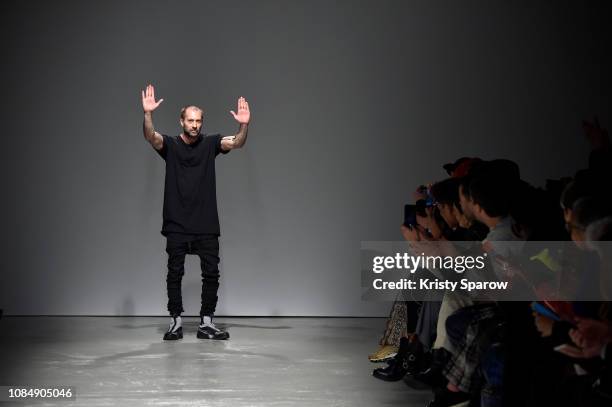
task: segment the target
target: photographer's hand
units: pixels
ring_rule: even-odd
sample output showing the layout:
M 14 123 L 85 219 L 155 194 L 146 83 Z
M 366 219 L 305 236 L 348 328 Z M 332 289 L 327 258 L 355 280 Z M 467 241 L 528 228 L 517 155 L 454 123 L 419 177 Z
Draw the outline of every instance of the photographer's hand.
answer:
M 552 335 L 553 328 L 554 324 L 553 320 L 537 313 L 533 312 L 532 314 L 534 317 L 534 322 L 537 330 L 541 335 L 543 337 L 548 337 Z
M 572 340 L 578 347 L 577 349 L 568 347 L 558 351 L 573 358 L 584 359 L 588 359 L 597 357 L 601 355 L 601 351 L 607 342 L 601 340 L 591 341 L 586 340 L 579 329 L 571 329 L 569 335 Z
M 442 238 L 442 230 L 435 217 L 435 213 L 436 207 L 426 207 L 425 209 L 426 217 L 421 217 L 417 213 L 417 221 L 421 218 L 424 223 L 419 222 L 424 227 L 429 230 L 431 234 L 432 240 L 438 240 Z
M 580 333 L 582 338 L 587 342 L 594 342 L 598 341 L 603 342 L 612 342 L 612 326 L 607 322 L 586 318 L 577 318 L 576 321 L 577 329 Z
M 411 242 L 420 241 L 421 239 L 420 233 L 418 229 L 414 226 L 410 226 L 410 227 L 407 226 L 402 224 L 400 227 L 400 232 L 401 230 L 402 235 L 406 241 Z

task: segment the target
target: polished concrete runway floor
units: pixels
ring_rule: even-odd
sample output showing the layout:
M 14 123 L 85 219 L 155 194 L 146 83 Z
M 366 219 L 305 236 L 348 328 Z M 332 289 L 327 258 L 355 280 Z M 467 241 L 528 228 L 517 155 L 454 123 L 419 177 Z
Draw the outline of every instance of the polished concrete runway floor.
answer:
M 181 341 L 165 342 L 161 340 L 169 318 L 153 317 L 5 317 L 0 320 L 0 386 L 19 386 L 52 385 L 75 386 L 76 401 L 12 402 L 17 406 L 224 406 L 424 406 L 430 397 L 430 391 L 411 389 L 402 382 L 388 383 L 373 378 L 370 371 L 378 366 L 367 361 L 367 354 L 376 349 L 376 342 L 383 329 L 385 319 L 371 318 L 216 318 L 215 322 L 228 330 L 232 336 L 227 342 L 196 339 L 197 321 L 195 317 L 184 317 L 185 338 Z

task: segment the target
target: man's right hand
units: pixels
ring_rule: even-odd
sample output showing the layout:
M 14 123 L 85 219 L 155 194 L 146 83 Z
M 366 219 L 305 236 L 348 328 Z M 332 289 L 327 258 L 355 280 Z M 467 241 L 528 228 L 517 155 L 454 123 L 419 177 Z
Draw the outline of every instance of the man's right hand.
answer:
M 155 102 L 155 93 L 154 88 L 150 83 L 145 90 L 146 91 L 142 91 L 142 102 L 144 113 L 150 113 L 156 109 L 163 101 L 163 99 L 159 99 L 159 101 Z
M 161 134 L 155 131 L 152 119 L 152 111 L 156 109 L 163 101 L 163 98 L 156 102 L 154 92 L 154 88 L 150 83 L 144 92 L 142 90 L 142 103 L 144 112 L 143 129 L 144 138 L 157 150 L 161 150 L 163 147 L 163 138 Z

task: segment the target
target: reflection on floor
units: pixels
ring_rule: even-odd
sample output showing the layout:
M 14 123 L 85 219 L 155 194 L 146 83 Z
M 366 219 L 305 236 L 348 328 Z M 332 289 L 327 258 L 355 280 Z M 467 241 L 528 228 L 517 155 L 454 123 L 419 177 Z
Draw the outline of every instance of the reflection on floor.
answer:
M 4 317 L 0 321 L 0 386 L 64 385 L 76 387 L 76 401 L 35 402 L 31 405 L 92 406 L 390 406 L 423 406 L 429 398 L 430 392 L 413 390 L 402 382 L 392 383 L 381 382 L 371 376 L 372 369 L 378 366 L 367 361 L 367 355 L 373 351 L 384 324 L 384 319 L 360 318 L 216 318 L 215 322 L 230 331 L 231 339 L 225 342 L 196 339 L 197 322 L 195 317 L 184 317 L 184 339 L 176 342 L 161 341 L 168 318 L 149 317 Z M 27 402 L 20 402 L 15 405 L 26 406 Z

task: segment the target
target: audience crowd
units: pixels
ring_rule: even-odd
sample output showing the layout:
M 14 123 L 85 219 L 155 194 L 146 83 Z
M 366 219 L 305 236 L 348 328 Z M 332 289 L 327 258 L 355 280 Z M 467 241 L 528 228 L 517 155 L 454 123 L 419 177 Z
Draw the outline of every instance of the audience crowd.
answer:
M 369 356 L 371 362 L 387 363 L 373 371 L 374 377 L 387 381 L 399 381 L 416 388 L 430 387 L 433 392 L 429 407 L 460 405 L 473 406 L 612 406 L 612 313 L 609 300 L 612 284 L 612 252 L 606 242 L 612 240 L 612 190 L 607 182 L 612 174 L 612 152 L 607 132 L 596 123 L 584 122 L 583 129 L 592 147 L 587 168 L 578 171 L 571 177 L 547 182 L 544 188 L 534 187 L 522 179 L 518 165 L 510 160 L 492 160 L 464 157 L 443 166 L 450 177 L 417 189 L 414 197 L 417 210 L 415 221 L 401 224 L 401 232 L 408 245 L 420 242 L 449 241 L 465 250 L 483 250 L 506 262 L 502 270 L 515 270 L 508 275 L 520 275 L 527 265 L 512 263 L 517 251 L 529 251 L 530 267 L 542 269 L 551 276 L 561 272 L 559 255 L 553 248 L 558 241 L 575 250 L 571 257 L 580 265 L 575 276 L 564 276 L 562 281 L 571 289 L 596 291 L 601 294 L 597 299 L 556 300 L 545 280 L 536 287 L 534 301 L 506 301 L 476 298 L 457 292 L 445 292 L 441 301 L 412 301 L 403 291 L 393 304 L 378 351 Z M 506 242 L 520 243 L 508 246 Z

